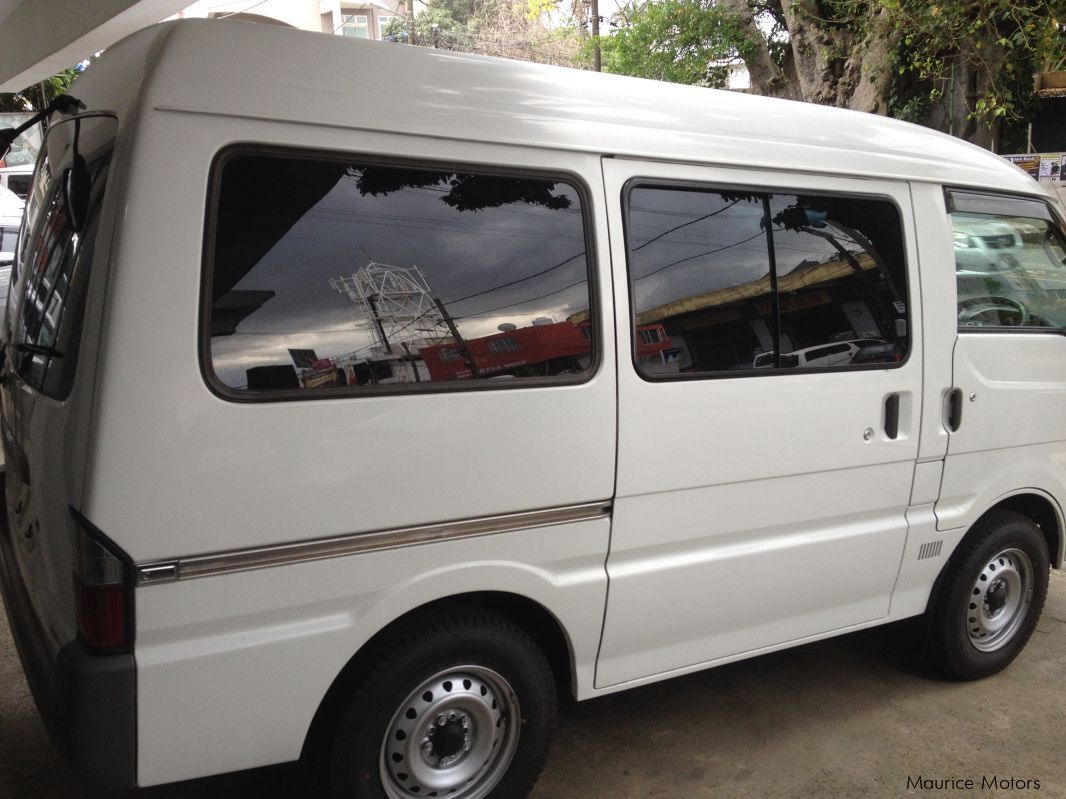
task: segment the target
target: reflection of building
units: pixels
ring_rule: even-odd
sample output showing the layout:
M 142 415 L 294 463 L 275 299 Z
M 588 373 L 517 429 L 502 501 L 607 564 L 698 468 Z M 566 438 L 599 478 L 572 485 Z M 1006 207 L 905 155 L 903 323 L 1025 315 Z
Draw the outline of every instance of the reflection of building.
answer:
M 471 379 L 475 367 L 480 377 L 507 375 L 548 376 L 572 370 L 579 371 L 586 367 L 592 351 L 590 340 L 582 329 L 569 322 L 538 324 L 459 342 L 424 347 L 419 350 L 433 381 Z
M 885 327 L 902 310 L 891 306 L 892 298 L 887 297 L 875 259 L 867 253 L 854 253 L 850 259 L 836 258 L 819 263 L 807 262 L 778 278 L 782 350 L 786 352 L 813 344 L 861 339 L 896 339 L 895 331 Z M 726 370 L 751 364 L 756 353 L 773 351 L 773 305 L 769 275 L 756 280 L 684 297 L 638 313 L 638 336 L 651 325 L 662 328 L 669 344 L 663 351 L 672 354 L 672 371 L 696 368 L 702 371 Z M 642 343 L 638 341 L 638 358 Z

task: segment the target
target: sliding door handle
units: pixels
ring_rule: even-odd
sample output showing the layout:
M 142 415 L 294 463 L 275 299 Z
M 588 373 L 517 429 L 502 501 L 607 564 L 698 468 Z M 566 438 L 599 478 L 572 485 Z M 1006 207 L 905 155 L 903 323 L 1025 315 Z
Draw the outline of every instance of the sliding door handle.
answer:
M 953 433 L 958 431 L 962 421 L 963 403 L 963 393 L 961 389 L 957 388 L 950 389 L 945 398 L 945 425 L 949 432 Z
M 897 392 L 887 396 L 884 401 L 884 432 L 887 439 L 894 440 L 898 438 L 899 434 L 900 406 L 900 396 Z

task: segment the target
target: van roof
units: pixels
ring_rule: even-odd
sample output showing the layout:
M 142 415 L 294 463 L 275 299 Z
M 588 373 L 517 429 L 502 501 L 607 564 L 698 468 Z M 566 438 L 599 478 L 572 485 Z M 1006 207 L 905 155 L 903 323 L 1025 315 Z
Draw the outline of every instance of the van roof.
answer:
M 155 25 L 114 45 L 78 80 L 74 95 L 93 103 L 93 94 L 119 113 L 137 103 L 148 109 L 230 116 L 597 153 L 614 156 L 936 182 L 1047 196 L 1046 191 L 1020 169 L 982 148 L 922 127 L 871 114 L 744 94 L 445 51 L 307 32 L 248 22 L 188 20 Z M 103 87 L 109 77 L 125 88 Z

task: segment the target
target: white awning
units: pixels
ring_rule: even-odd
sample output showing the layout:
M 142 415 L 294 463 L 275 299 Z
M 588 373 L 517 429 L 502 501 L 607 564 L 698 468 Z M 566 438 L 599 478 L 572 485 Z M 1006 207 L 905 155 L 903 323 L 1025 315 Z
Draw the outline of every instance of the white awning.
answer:
M 189 0 L 0 0 L 0 92 L 18 92 L 95 54 L 135 31 L 158 22 L 188 5 Z

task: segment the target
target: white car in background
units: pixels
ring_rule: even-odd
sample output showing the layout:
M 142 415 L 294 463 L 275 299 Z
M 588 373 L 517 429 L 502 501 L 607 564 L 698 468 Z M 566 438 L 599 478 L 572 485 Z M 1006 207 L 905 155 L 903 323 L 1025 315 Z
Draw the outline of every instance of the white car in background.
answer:
M 9 190 L 24 200 L 28 194 L 33 172 L 33 166 L 31 164 L 22 166 L 0 167 L 0 187 Z
M 1018 260 L 1023 248 L 1022 234 L 1010 222 L 1000 219 L 986 219 L 961 216 L 953 219 L 954 237 L 954 252 L 958 271 L 992 272 L 1016 270 L 1019 265 Z
M 5 306 L 9 288 L 11 270 L 14 259 L 16 243 L 22 221 L 24 203 L 20 198 L 8 189 L 0 187 L 0 313 Z
M 824 368 L 851 363 L 856 360 L 860 352 L 875 345 L 885 346 L 885 341 L 878 339 L 860 339 L 814 346 L 787 353 L 782 353 L 780 365 L 785 368 Z M 768 368 L 773 366 L 773 351 L 768 351 L 755 356 L 753 368 Z

